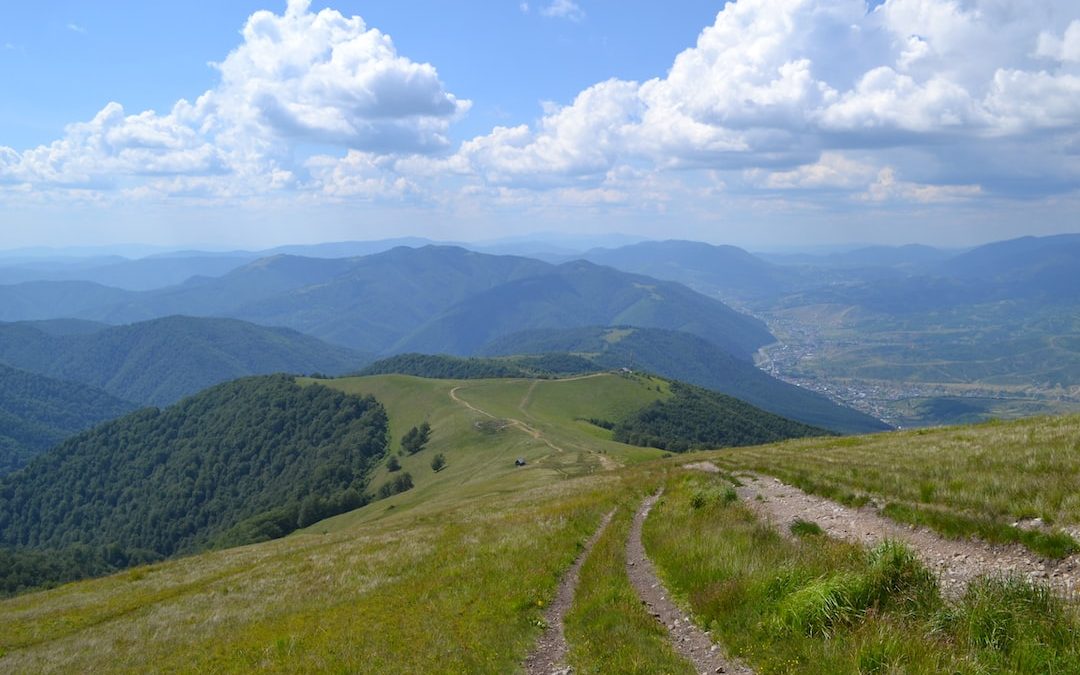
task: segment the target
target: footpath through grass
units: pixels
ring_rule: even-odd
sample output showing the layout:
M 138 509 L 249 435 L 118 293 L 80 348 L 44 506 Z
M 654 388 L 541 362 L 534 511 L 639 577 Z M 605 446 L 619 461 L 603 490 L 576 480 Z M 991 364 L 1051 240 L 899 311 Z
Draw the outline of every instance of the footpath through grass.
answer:
M 950 604 L 942 599 L 933 576 L 902 544 L 887 542 L 871 550 L 816 534 L 808 524 L 798 528 L 805 534 L 793 541 L 759 522 L 748 508 L 731 498 L 725 477 L 695 474 L 674 477 L 644 527 L 645 544 L 670 592 L 687 606 L 700 624 L 711 628 L 733 654 L 742 658 L 761 673 L 986 673 L 990 672 L 1053 673 L 1080 672 L 1080 624 L 1073 610 L 1044 588 L 1013 579 L 975 581 L 961 600 Z
M 1058 558 L 1080 551 L 1080 544 L 1060 527 L 1080 526 L 1080 415 L 990 423 L 971 426 L 898 432 L 848 438 L 803 440 L 750 448 L 736 448 L 707 456 L 727 470 L 747 469 L 772 475 L 805 491 L 852 505 L 862 505 L 870 499 L 882 503 L 884 514 L 898 521 L 927 526 L 952 539 L 974 536 L 996 543 L 1018 543 L 1043 556 Z M 1031 526 L 1021 528 L 1013 524 L 1026 519 Z
M 434 519 L 392 522 L 328 535 L 307 535 L 175 561 L 0 602 L 0 672 L 210 671 L 217 672 L 423 672 L 436 665 L 445 672 L 513 672 L 538 635 L 543 604 L 551 598 L 561 575 L 610 506 L 617 483 L 597 477 L 449 511 Z
M 650 615 L 632 587 L 626 571 L 626 543 L 636 508 L 649 491 L 628 487 L 619 501 L 617 513 L 583 565 L 573 606 L 566 618 L 566 636 L 571 649 L 569 661 L 574 673 L 678 674 L 693 675 L 694 670 L 689 663 L 676 654 L 670 643 L 666 629 Z

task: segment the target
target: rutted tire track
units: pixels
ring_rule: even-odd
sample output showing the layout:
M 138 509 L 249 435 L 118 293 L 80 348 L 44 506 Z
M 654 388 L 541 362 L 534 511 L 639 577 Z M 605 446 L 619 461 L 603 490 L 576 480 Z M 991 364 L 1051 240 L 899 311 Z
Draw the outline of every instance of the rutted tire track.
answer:
M 713 643 L 708 633 L 700 629 L 669 599 L 669 595 L 656 574 L 653 566 L 646 553 L 642 540 L 643 523 L 663 491 L 643 500 L 635 515 L 626 547 L 627 573 L 633 586 L 651 614 L 667 628 L 672 643 L 677 653 L 692 663 L 698 673 L 734 673 L 744 675 L 751 675 L 754 671 L 740 662 L 726 658 L 720 646 Z
M 736 490 L 746 504 L 761 518 L 775 526 L 784 536 L 790 536 L 790 524 L 799 518 L 817 523 L 830 536 L 872 546 L 886 539 L 900 540 L 910 545 L 922 561 L 938 575 L 943 592 L 952 597 L 960 596 L 971 580 L 982 575 L 1016 574 L 1035 582 L 1046 583 L 1057 593 L 1067 598 L 1075 598 L 1080 582 L 1080 556 L 1075 555 L 1061 560 L 1046 560 L 1019 545 L 998 545 L 976 540 L 954 540 L 945 538 L 931 530 L 902 524 L 881 515 L 873 507 L 851 508 L 821 497 L 810 495 L 771 476 L 755 476 L 756 480 L 748 481 Z M 684 467 L 714 473 L 720 469 L 710 462 L 698 462 Z
M 597 529 L 586 543 L 579 555 L 560 581 L 555 597 L 544 613 L 545 629 L 525 662 L 525 671 L 530 675 L 551 675 L 559 673 L 569 673 L 570 669 L 566 663 L 568 648 L 565 636 L 564 619 L 573 603 L 574 597 L 579 581 L 580 569 L 595 545 L 606 529 L 614 516 L 615 511 L 611 510 L 602 520 Z

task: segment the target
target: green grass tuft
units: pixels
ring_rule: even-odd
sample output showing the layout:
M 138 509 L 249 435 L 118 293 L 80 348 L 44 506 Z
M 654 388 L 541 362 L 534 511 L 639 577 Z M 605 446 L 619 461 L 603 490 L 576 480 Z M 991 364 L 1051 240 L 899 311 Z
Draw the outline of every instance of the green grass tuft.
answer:
M 805 536 L 818 536 L 824 534 L 824 530 L 815 522 L 798 518 L 790 524 L 789 528 L 792 534 L 802 537 Z
M 888 540 L 870 550 L 819 535 L 789 540 L 761 524 L 742 505 L 690 507 L 699 491 L 710 488 L 715 478 L 699 477 L 670 482 L 664 498 L 645 524 L 645 543 L 673 597 L 685 599 L 688 611 L 715 631 L 728 650 L 748 661 L 758 672 L 901 673 L 1080 672 L 1080 623 L 1073 612 L 1045 589 L 1019 580 L 978 582 L 963 600 L 950 605 L 940 595 L 937 580 L 906 545 Z

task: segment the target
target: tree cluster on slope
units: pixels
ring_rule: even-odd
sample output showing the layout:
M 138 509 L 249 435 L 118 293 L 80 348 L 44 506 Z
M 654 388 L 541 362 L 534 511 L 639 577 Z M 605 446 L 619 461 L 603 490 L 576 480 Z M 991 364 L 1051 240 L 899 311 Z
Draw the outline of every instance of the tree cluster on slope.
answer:
M 826 435 L 830 432 L 766 412 L 732 397 L 682 383 L 672 382 L 672 397 L 654 402 L 614 426 L 613 439 L 624 443 L 679 452 L 696 449 L 762 444 L 800 437 Z
M 412 427 L 402 438 L 401 443 L 402 450 L 411 455 L 415 454 L 423 450 L 431 436 L 431 428 L 429 422 L 424 422 L 417 426 Z

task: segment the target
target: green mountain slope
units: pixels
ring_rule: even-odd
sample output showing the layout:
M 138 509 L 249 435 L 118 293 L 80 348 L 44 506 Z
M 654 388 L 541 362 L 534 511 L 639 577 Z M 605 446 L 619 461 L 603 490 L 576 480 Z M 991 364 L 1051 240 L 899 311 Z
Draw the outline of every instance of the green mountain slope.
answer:
M 124 326 L 113 327 L 83 335 L 48 335 L 27 324 L 0 325 L 0 361 L 30 371 L 65 380 L 79 382 L 102 389 L 120 398 L 150 405 L 165 405 L 217 383 L 244 376 L 277 372 L 308 373 L 315 372 L 340 373 L 355 370 L 369 359 L 363 355 L 287 329 L 264 327 L 232 319 L 211 319 L 175 316 Z
M 134 404 L 118 399 L 102 391 L 84 385 L 56 380 L 16 369 L 0 364 L 0 476 L 20 467 L 35 456 L 69 436 L 109 419 L 118 417 L 134 409 Z
M 277 375 L 238 380 L 214 387 L 164 410 L 145 409 L 85 432 L 38 457 L 23 470 L 0 479 L 0 546 L 25 550 L 65 549 L 77 544 L 98 552 L 111 562 L 135 561 L 198 551 L 220 541 L 239 543 L 277 536 L 331 514 L 361 506 L 371 467 L 387 449 L 385 410 L 372 398 L 351 397 L 321 386 L 300 387 L 288 377 Z
M 820 395 L 776 379 L 745 361 L 733 357 L 706 340 L 686 333 L 657 329 L 624 327 L 616 328 L 589 327 L 580 329 L 527 331 L 507 336 L 493 341 L 479 351 L 486 356 L 564 352 L 583 354 L 603 368 L 631 367 L 704 387 L 745 401 L 765 410 L 793 420 L 843 433 L 865 433 L 889 429 L 888 425 L 870 416 L 837 404 Z
M 399 248 L 367 257 L 351 259 L 347 270 L 324 283 L 309 285 L 257 302 L 249 303 L 232 311 L 230 315 L 262 324 L 287 326 L 332 342 L 374 352 L 387 352 L 395 343 L 456 303 L 505 283 L 542 273 L 551 267 L 544 262 L 514 256 L 490 256 L 455 247 L 428 246 L 419 249 Z M 394 351 L 422 351 L 402 348 Z
M 676 329 L 699 335 L 734 355 L 748 360 L 757 348 L 774 340 L 762 322 L 678 284 L 626 273 L 582 261 L 576 261 L 553 268 L 550 273 L 507 283 L 465 300 L 396 345 L 397 350 L 436 353 L 473 354 L 495 338 L 523 330 L 539 328 L 566 328 L 593 325 L 627 325 Z

